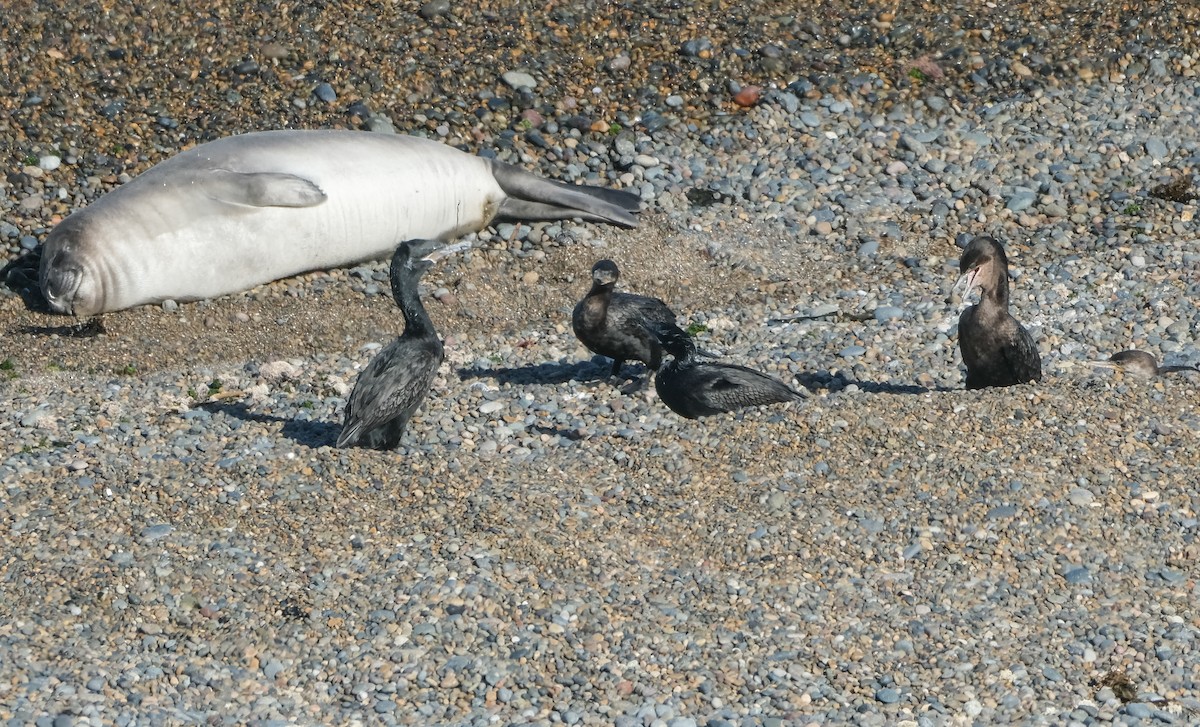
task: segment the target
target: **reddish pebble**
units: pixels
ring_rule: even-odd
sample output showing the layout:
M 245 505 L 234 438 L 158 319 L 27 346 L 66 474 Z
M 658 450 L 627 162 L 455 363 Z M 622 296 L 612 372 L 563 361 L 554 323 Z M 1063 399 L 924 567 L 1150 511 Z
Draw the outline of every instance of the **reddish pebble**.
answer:
M 740 106 L 745 107 L 751 107 L 758 103 L 762 93 L 761 87 L 755 86 L 745 86 L 733 96 L 733 100 Z
M 523 121 L 529 122 L 532 128 L 540 128 L 544 122 L 542 115 L 537 111 L 533 109 L 527 109 L 521 112 L 520 117 Z

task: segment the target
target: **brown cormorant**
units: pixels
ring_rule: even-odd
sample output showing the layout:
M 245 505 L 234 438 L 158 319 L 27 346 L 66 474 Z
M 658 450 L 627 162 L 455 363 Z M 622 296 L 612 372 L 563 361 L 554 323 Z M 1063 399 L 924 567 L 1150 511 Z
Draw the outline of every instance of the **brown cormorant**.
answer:
M 1152 354 L 1139 350 L 1126 350 L 1114 354 L 1106 361 L 1094 361 L 1093 365 L 1109 368 L 1119 368 L 1134 375 L 1145 378 L 1151 378 L 1158 375 L 1181 371 L 1200 371 L 1197 367 L 1186 365 L 1175 365 L 1159 366 L 1156 359 Z
M 675 338 L 663 341 L 664 349 L 674 358 L 662 366 L 655 376 L 655 387 L 659 397 L 671 410 L 689 419 L 728 412 L 745 407 L 765 405 L 802 399 L 805 395 L 770 376 L 743 366 L 710 362 L 697 362 L 695 348 L 686 340 Z
M 345 407 L 345 423 L 337 442 L 338 447 L 356 446 L 386 450 L 396 448 L 410 418 L 426 396 L 443 358 L 443 345 L 419 297 L 419 282 L 425 271 L 441 258 L 470 246 L 468 242 L 445 247 L 438 240 L 412 240 L 400 244 L 392 257 L 390 275 L 392 293 L 405 321 L 404 333 L 376 355 L 359 376 Z
M 1041 361 L 1035 343 L 1026 329 L 1008 312 L 1009 294 L 1007 259 L 1002 245 L 991 237 L 981 236 L 974 239 L 965 249 L 960 259 L 961 278 L 955 289 L 965 284 L 964 300 L 974 287 L 980 290 L 980 302 L 966 309 L 960 316 L 958 332 L 960 350 L 967 369 L 966 389 L 1013 385 L 1041 380 Z

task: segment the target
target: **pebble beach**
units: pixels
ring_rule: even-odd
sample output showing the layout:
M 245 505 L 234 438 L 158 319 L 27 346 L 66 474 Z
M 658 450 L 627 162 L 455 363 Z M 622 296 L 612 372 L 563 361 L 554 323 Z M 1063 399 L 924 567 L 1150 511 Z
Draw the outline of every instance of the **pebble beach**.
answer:
M 15 1 L 0 20 L 0 161 L 0 284 L 0 721 L 7 725 L 608 725 L 654 727 L 753 725 L 1182 725 L 1200 723 L 1200 372 L 1143 379 L 1088 363 L 1136 347 L 1169 364 L 1200 366 L 1200 185 L 1200 10 L 1192 2 L 1039 4 L 832 1 L 811 12 L 786 2 L 419 2 L 56 4 Z M 182 149 L 229 134 L 276 128 L 348 128 L 425 136 L 565 181 L 629 189 L 645 202 L 636 229 L 573 222 L 496 223 L 425 275 L 421 291 L 447 351 L 436 383 L 394 453 L 333 448 L 357 372 L 402 329 L 383 260 L 291 278 L 216 300 L 143 306 L 82 324 L 27 306 L 36 276 L 23 260 L 65 216 Z M 672 414 L 649 388 L 622 393 L 645 369 L 630 363 L 619 381 L 573 337 L 569 314 L 601 257 L 621 265 L 621 289 L 664 298 L 705 348 L 809 390 L 803 401 L 693 421 Z M 967 392 L 957 344 L 959 251 L 983 233 L 1005 243 L 1012 273 L 1012 311 L 1037 340 L 1045 376 L 1035 384 Z

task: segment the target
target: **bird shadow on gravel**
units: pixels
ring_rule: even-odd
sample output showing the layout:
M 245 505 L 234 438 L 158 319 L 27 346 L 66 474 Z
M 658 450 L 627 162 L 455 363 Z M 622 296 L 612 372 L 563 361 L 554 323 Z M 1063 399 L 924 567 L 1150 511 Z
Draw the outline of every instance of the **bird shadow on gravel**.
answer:
M 327 445 L 334 446 L 342 427 L 337 423 L 315 420 L 305 420 L 293 419 L 255 412 L 241 402 L 206 402 L 195 407 L 213 413 L 219 412 L 243 421 L 262 423 L 283 422 L 282 435 L 301 445 L 316 448 Z
M 477 366 L 459 368 L 457 372 L 461 380 L 491 378 L 499 383 L 518 384 L 558 384 L 574 381 L 584 382 L 605 380 L 609 377 L 610 363 L 599 365 L 589 361 L 568 364 L 552 362 L 507 368 L 502 367 L 488 368 Z M 622 372 L 633 370 L 625 367 Z
M 798 375 L 795 379 L 810 391 L 824 390 L 834 394 L 839 393 L 852 384 L 863 392 L 873 394 L 923 394 L 933 392 L 949 392 L 955 389 L 941 386 L 931 388 L 915 384 L 900 384 L 855 380 L 827 374 L 816 373 Z

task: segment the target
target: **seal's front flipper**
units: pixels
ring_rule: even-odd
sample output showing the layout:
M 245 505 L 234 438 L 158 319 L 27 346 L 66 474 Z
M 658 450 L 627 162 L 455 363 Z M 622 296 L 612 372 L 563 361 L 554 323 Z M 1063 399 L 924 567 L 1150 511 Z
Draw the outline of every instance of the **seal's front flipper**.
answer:
M 258 207 L 313 207 L 326 200 L 326 194 L 312 181 L 292 174 L 268 172 L 244 173 L 225 170 L 215 170 L 205 175 L 203 182 L 211 198 L 230 204 Z

